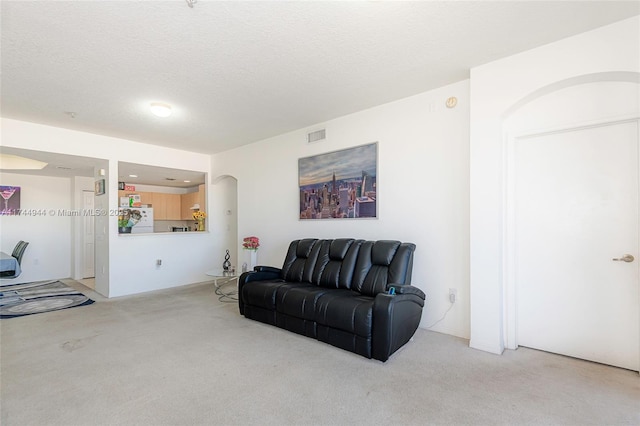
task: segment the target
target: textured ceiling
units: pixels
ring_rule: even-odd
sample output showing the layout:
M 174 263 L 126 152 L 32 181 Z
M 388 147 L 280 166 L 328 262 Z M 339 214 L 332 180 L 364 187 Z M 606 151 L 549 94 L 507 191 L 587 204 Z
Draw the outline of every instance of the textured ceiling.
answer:
M 155 1 L 1 1 L 1 116 L 200 152 L 215 153 L 469 78 L 469 68 L 640 13 L 640 2 L 382 2 L 217 2 L 200 0 L 190 9 L 184 0 Z M 154 100 L 173 104 L 174 115 L 164 120 L 149 114 L 148 104 Z M 64 112 L 75 112 L 74 118 Z

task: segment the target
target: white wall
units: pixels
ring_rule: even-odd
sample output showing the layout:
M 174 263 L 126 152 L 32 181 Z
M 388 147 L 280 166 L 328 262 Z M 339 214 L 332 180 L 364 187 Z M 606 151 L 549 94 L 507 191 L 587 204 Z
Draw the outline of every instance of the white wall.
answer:
M 471 209 L 470 215 L 471 321 L 471 347 L 501 354 L 504 348 L 504 259 L 505 159 L 505 147 L 504 122 L 515 109 L 533 97 L 547 93 L 552 89 L 595 79 L 594 75 L 600 73 L 603 79 L 636 78 L 640 68 L 640 16 L 629 19 L 481 66 L 471 69 L 470 175 L 471 181 L 470 201 Z
M 229 250 L 231 263 L 236 269 L 236 271 L 241 271 L 241 267 L 243 260 L 238 254 L 238 248 L 239 242 L 237 224 L 238 220 L 237 215 L 237 183 L 236 179 L 230 176 L 220 176 L 212 182 L 210 194 L 210 205 L 214 208 L 208 211 L 209 217 L 209 229 L 213 236 L 215 241 L 214 262 L 214 269 L 222 269 L 226 250 Z
M 15 186 L 21 187 L 20 206 L 21 210 L 35 210 L 44 212 L 44 215 L 23 215 L 0 216 L 0 250 L 11 255 L 17 241 L 23 240 L 29 243 L 22 260 L 22 274 L 14 279 L 3 279 L 1 284 L 9 284 L 52 279 L 68 278 L 71 274 L 71 225 L 74 218 L 57 214 L 58 210 L 73 210 L 71 196 L 71 182 L 69 178 L 57 178 L 7 173 L 0 173 L 0 185 Z
M 126 236 L 119 236 L 117 232 L 117 217 L 96 217 L 96 290 L 111 297 L 182 285 L 208 280 L 204 272 L 212 268 L 213 239 L 211 233 L 175 233 Z M 107 183 L 107 194 L 96 197 L 96 209 L 117 209 L 117 165 L 119 161 L 198 171 L 209 173 L 210 157 L 202 154 L 156 146 L 110 137 L 2 118 L 2 145 L 19 148 L 104 159 Z M 163 259 L 163 266 L 156 268 L 156 259 Z M 49 245 L 46 250 L 55 250 L 55 246 Z M 66 187 L 67 200 L 70 189 Z M 67 230 L 67 243 L 70 238 Z M 48 229 L 44 232 L 53 232 Z
M 421 326 L 429 325 L 442 316 L 448 307 L 448 288 L 457 288 L 459 300 L 445 319 L 433 329 L 467 338 L 469 333 L 468 240 L 468 169 L 469 81 L 464 81 L 441 88 L 286 134 L 213 156 L 212 176 L 229 175 L 237 178 L 238 206 L 238 241 L 247 236 L 256 235 L 262 240 L 257 259 L 259 264 L 281 266 L 289 243 L 293 239 L 309 237 L 326 238 L 350 237 L 368 239 L 395 239 L 417 244 L 414 262 L 413 284 L 421 288 L 428 295 Z M 298 158 L 378 141 L 379 145 L 378 183 L 379 219 L 299 221 Z M 327 130 L 327 140 L 310 144 L 306 143 L 306 132 L 323 127 Z M 458 97 L 458 107 L 446 109 L 445 102 L 450 95 Z M 244 257 L 241 249 L 237 258 Z

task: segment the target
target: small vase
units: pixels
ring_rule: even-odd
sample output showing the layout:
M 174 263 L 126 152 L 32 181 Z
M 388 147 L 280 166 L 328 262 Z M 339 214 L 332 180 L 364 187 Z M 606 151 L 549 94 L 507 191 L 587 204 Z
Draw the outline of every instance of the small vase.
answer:
M 253 271 L 255 267 L 256 265 L 257 267 L 257 250 L 249 250 L 250 254 L 250 269 L 248 270 Z
M 205 231 L 205 223 L 204 219 L 199 219 L 198 222 L 198 231 Z

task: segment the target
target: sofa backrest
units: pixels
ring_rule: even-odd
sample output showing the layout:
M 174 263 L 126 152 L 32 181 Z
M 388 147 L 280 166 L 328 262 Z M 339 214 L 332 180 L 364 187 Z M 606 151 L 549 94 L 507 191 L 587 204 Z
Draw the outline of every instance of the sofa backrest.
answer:
M 313 270 L 321 247 L 317 239 L 303 239 L 299 240 L 295 240 L 291 242 L 282 268 L 282 278 L 287 281 L 294 282 L 302 282 L 311 283 Z
M 312 284 L 329 288 L 342 288 L 347 289 L 351 288 L 352 280 L 359 248 L 363 241 L 351 239 L 335 239 L 333 240 L 322 240 L 318 241 L 320 248 L 314 269 L 312 279 Z
M 410 284 L 412 271 L 414 244 L 388 240 L 364 241 L 360 247 L 352 282 L 351 289 L 366 295 L 372 296 L 385 291 L 387 283 L 404 284 Z
M 371 296 L 386 291 L 387 284 L 411 284 L 411 278 L 415 245 L 391 240 L 369 241 L 350 239 L 319 240 L 315 239 L 302 239 L 291 242 L 283 265 L 281 278 L 290 282 L 307 283 L 323 287 L 349 289 Z

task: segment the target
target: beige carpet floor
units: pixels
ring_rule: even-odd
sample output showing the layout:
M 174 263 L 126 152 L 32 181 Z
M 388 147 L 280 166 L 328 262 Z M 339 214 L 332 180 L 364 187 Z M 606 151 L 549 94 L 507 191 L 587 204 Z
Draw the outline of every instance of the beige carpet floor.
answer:
M 412 341 L 385 363 L 370 360 L 317 341 L 240 317 L 235 304 L 219 303 L 211 282 L 145 294 L 107 300 L 85 288 L 85 292 L 98 302 L 88 306 L 0 321 L 0 423 L 5 426 L 48 425 L 222 425 L 241 424 L 340 425 L 507 424 L 609 425 L 640 424 L 640 381 L 638 373 L 524 348 L 498 356 L 470 349 L 466 340 L 419 329 Z

